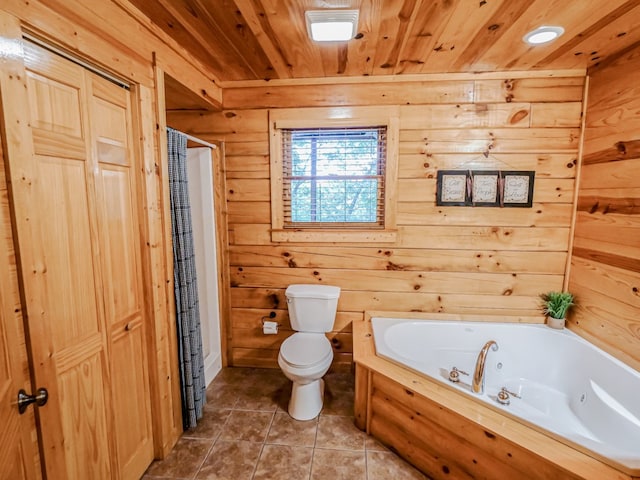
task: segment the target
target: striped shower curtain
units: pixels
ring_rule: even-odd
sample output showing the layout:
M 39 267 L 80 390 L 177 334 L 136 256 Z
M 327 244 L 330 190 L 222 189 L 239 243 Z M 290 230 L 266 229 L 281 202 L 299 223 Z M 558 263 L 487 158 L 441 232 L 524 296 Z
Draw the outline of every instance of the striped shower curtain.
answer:
M 200 326 L 197 280 L 194 249 L 186 163 L 187 153 L 187 137 L 175 129 L 167 128 L 168 148 L 168 161 L 174 264 L 174 283 L 182 397 L 183 422 L 186 429 L 195 427 L 198 419 L 202 417 L 203 407 L 206 400 L 202 340 Z

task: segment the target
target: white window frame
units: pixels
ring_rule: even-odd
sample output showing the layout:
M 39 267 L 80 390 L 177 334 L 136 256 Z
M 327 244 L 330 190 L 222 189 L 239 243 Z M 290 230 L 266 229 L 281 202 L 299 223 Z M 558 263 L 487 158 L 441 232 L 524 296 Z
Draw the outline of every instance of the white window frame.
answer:
M 396 220 L 398 155 L 399 149 L 399 108 L 392 106 L 387 107 L 337 107 L 282 109 L 269 110 L 270 168 L 271 190 L 271 212 L 272 222 L 271 239 L 275 242 L 303 242 L 326 243 L 336 242 L 373 243 L 390 243 L 396 240 L 397 233 Z M 387 126 L 387 155 L 385 169 L 384 227 L 366 228 L 295 228 L 284 228 L 282 129 L 328 128 L 337 127 L 365 127 Z

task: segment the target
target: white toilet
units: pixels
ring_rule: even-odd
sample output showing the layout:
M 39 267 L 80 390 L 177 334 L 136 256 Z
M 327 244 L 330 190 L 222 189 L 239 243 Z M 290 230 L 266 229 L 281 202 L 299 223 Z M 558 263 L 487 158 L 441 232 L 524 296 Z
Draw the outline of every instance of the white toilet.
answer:
M 296 284 L 288 287 L 285 291 L 291 326 L 296 332 L 282 343 L 278 358 L 278 363 L 286 377 L 294 382 L 288 409 L 290 416 L 298 420 L 308 420 L 314 418 L 320 413 L 323 404 L 324 384 L 322 378 L 328 370 L 333 359 L 333 349 L 325 333 L 331 331 L 334 324 L 340 288 L 335 286 Z

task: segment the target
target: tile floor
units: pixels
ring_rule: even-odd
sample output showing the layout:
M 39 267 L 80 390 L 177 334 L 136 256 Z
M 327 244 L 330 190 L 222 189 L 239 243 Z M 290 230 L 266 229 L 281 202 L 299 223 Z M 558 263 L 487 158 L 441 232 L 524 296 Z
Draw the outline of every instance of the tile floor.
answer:
M 354 397 L 353 376 L 345 373 L 330 373 L 325 376 L 326 385 L 324 409 L 316 419 L 304 422 L 293 420 L 286 412 L 292 385 L 278 369 L 228 368 L 222 370 L 207 390 L 207 401 L 203 418 L 197 427 L 184 433 L 174 449 L 165 460 L 153 462 L 142 480 L 202 480 L 410 480 L 427 478 L 386 448 L 356 428 L 353 422 L 353 401 Z

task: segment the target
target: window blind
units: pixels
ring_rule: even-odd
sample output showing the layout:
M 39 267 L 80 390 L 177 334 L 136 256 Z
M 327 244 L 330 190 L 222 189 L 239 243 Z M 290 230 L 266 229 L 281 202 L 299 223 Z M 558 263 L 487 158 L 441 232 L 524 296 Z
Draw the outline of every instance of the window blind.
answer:
M 386 145 L 386 126 L 362 128 L 282 129 L 283 188 L 284 228 L 384 228 Z

